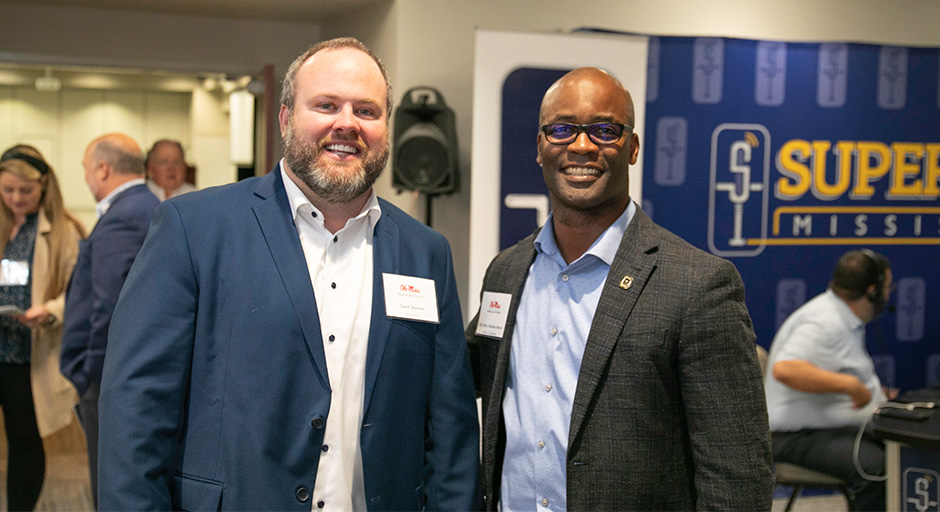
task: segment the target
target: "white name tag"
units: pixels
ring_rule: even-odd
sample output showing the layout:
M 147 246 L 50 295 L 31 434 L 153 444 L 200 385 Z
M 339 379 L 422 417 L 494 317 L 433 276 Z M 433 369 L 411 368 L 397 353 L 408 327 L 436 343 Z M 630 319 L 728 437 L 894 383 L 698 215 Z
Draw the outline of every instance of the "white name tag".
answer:
M 439 323 L 439 316 L 437 306 L 435 282 L 430 279 L 386 273 L 383 273 L 383 279 L 386 313 L 388 317 L 435 323 Z
M 504 331 L 512 296 L 506 293 L 487 292 L 483 292 L 476 332 L 477 335 L 499 339 L 503 337 Z
M 0 285 L 7 286 L 20 286 L 28 284 L 29 274 L 29 266 L 28 262 L 22 261 L 15 261 L 3 258 L 0 262 Z

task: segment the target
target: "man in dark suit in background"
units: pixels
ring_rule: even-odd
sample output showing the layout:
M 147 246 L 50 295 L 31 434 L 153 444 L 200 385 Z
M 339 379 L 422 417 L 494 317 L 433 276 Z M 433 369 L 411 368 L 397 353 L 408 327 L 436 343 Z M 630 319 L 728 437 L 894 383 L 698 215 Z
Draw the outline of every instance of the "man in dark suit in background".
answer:
M 156 211 L 152 228 L 115 311 L 102 384 L 100 450 L 101 506 L 110 510 L 475 510 L 478 506 L 478 430 L 472 378 L 449 246 L 443 237 L 375 195 L 372 185 L 387 163 L 391 90 L 383 64 L 359 40 L 343 38 L 318 44 L 294 60 L 283 83 L 279 119 L 286 157 L 267 175 L 166 200 Z
M 62 350 L 60 362 L 62 373 L 73 383 L 80 397 L 77 412 L 87 439 L 92 493 L 97 508 L 97 481 L 98 397 L 112 313 L 125 280 L 147 233 L 152 214 L 159 202 L 144 183 L 144 156 L 136 142 L 124 134 L 113 133 L 99 137 L 90 143 L 82 160 L 86 181 L 96 201 L 97 224 L 88 238 L 80 242 L 80 251 L 66 296 Z
M 518 510 L 770 510 L 773 481 L 769 433 L 752 327 L 744 302 L 744 287 L 734 265 L 697 249 L 653 223 L 629 198 L 628 167 L 635 162 L 639 148 L 631 96 L 615 78 L 596 68 L 580 68 L 567 74 L 550 87 L 541 104 L 537 159 L 549 191 L 553 212 L 543 228 L 493 259 L 484 278 L 481 311 L 466 330 L 483 400 L 483 463 L 487 509 Z

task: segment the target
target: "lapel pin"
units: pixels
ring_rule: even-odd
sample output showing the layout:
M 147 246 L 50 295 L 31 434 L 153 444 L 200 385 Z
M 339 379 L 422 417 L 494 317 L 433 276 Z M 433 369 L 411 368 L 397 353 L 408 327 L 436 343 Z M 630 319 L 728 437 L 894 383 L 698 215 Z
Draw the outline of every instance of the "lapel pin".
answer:
M 631 288 L 634 282 L 634 278 L 632 276 L 626 275 L 621 279 L 619 286 L 623 289 L 627 290 L 627 289 Z

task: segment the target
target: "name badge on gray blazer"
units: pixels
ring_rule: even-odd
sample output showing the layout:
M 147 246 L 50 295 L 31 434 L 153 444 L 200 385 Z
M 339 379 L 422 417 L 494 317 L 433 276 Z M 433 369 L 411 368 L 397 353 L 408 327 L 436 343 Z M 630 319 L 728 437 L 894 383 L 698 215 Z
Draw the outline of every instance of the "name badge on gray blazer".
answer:
M 512 296 L 511 294 L 484 291 L 480 308 L 479 317 L 476 331 L 476 335 L 498 339 L 502 339 L 507 319 Z

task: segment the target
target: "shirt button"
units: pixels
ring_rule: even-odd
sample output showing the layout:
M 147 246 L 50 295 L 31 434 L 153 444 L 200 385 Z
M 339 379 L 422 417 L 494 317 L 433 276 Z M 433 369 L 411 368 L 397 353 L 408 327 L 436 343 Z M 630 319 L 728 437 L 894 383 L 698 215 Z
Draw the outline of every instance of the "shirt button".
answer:
M 551 332 L 551 335 L 554 336 L 558 333 L 557 328 L 555 328 L 553 327 L 550 332 Z
M 544 448 L 545 444 L 544 441 L 540 440 L 538 443 L 539 448 Z
M 317 212 L 313 211 L 311 211 L 311 214 L 313 218 L 316 218 L 317 216 Z
M 549 392 L 552 390 L 552 386 L 551 384 L 547 384 L 545 387 L 545 389 L 548 393 Z
M 335 335 L 330 335 L 328 339 L 330 343 L 334 342 L 335 340 Z
M 307 502 L 311 496 L 307 487 L 301 486 L 296 490 L 295 495 L 296 499 L 301 502 Z
M 327 452 L 329 450 L 329 446 L 325 444 L 321 446 L 321 451 L 323 452 Z
M 569 281 L 569 275 L 567 274 L 563 274 L 562 276 L 562 280 L 565 282 Z M 544 500 L 542 501 L 546 501 L 548 500 Z
M 333 238 L 333 242 L 335 243 L 338 242 L 338 236 L 334 236 Z
M 337 283 L 333 282 L 331 284 L 331 288 L 335 289 L 337 285 L 335 284 Z
M 317 502 L 317 507 L 321 509 L 324 508 L 325 504 L 326 503 L 322 500 L 321 500 Z
M 549 505 L 549 501 L 547 498 L 543 498 L 541 501 L 541 505 L 546 507 Z

